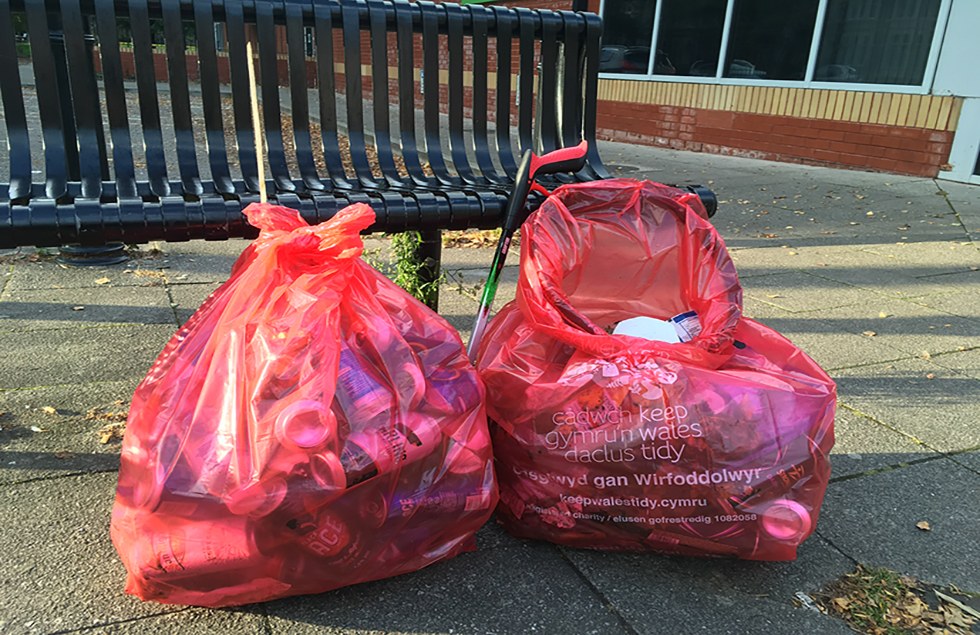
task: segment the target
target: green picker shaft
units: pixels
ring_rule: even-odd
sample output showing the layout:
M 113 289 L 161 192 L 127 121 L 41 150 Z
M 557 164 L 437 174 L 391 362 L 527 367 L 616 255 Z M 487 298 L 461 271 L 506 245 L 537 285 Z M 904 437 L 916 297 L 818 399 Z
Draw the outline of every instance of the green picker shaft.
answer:
M 584 140 L 578 146 L 557 150 L 539 157 L 527 150 L 523 155 L 516 175 L 514 189 L 508 201 L 501 234 L 491 266 L 477 315 L 467 352 L 470 360 L 474 361 L 485 331 L 493 301 L 495 297 L 500 277 L 514 234 L 528 216 L 526 205 L 528 194 L 535 185 L 534 180 L 537 175 L 565 172 L 577 172 L 584 167 L 587 144 Z

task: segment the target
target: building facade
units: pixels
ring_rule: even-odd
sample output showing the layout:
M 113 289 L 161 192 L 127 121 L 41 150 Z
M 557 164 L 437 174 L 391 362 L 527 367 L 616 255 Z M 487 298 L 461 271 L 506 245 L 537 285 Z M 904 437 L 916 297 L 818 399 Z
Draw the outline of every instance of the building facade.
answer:
M 612 140 L 782 161 L 891 172 L 980 183 L 980 37 L 980 3 L 976 0 L 612 0 L 602 0 L 598 9 L 605 21 L 600 77 L 598 126 L 601 137 Z

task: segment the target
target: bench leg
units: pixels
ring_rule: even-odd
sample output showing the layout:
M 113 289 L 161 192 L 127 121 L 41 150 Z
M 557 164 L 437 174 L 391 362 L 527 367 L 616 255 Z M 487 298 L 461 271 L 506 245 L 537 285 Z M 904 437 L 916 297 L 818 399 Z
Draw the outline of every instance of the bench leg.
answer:
M 420 238 L 416 248 L 415 261 L 420 263 L 418 274 L 421 293 L 421 300 L 434 311 L 438 311 L 438 303 L 442 239 L 440 230 L 424 230 L 419 232 Z

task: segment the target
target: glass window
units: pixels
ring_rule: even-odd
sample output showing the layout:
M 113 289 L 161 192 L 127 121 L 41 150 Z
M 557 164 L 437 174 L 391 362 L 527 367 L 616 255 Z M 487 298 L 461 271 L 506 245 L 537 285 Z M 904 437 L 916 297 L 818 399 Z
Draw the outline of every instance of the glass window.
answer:
M 604 3 L 603 16 L 605 26 L 600 57 L 599 71 L 607 73 L 620 73 L 647 74 L 656 3 L 648 0 L 608 0 Z
M 922 84 L 940 7 L 941 0 L 829 0 L 813 80 L 819 81 L 914 85 Z
M 734 7 L 730 32 L 725 77 L 747 79 L 788 80 L 804 81 L 815 26 L 818 0 L 796 0 L 789 2 L 782 0 L 736 0 Z
M 715 77 L 725 20 L 727 0 L 663 0 L 654 73 L 665 75 L 698 76 Z

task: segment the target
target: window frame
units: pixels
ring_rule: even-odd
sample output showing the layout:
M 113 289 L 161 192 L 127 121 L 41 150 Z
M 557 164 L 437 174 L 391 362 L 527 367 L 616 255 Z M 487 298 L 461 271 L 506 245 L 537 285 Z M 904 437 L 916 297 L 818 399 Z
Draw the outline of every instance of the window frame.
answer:
M 659 75 L 653 73 L 660 27 L 663 0 L 656 0 L 653 28 L 650 45 L 651 53 L 646 74 L 599 72 L 599 78 L 604 79 L 721 85 L 794 88 L 909 94 L 930 94 L 937 69 L 940 52 L 948 21 L 952 0 L 940 0 L 940 6 L 923 76 L 923 82 L 919 85 L 814 81 L 813 77 L 829 0 L 819 0 L 815 25 L 812 38 L 804 81 L 757 79 L 728 78 L 722 77 L 730 36 L 735 0 L 727 0 L 726 13 L 715 77 Z M 608 0 L 600 0 L 600 15 L 604 18 Z

